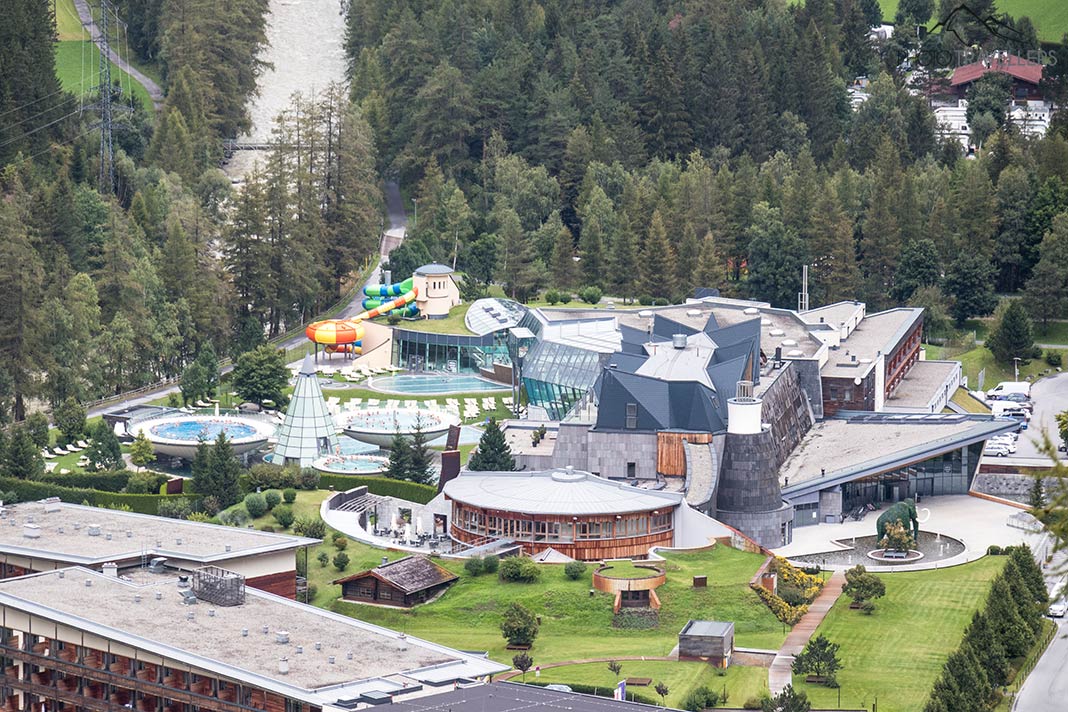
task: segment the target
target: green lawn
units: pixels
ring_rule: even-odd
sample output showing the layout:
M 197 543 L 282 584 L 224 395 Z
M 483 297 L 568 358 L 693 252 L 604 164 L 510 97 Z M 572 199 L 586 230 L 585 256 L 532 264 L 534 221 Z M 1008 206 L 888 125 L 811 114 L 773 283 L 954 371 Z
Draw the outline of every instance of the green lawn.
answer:
M 63 88 L 77 95 L 88 93 L 97 80 L 97 71 L 99 64 L 100 53 L 95 44 L 87 40 L 67 40 L 56 43 L 56 65 L 57 75 Z M 121 84 L 124 93 L 130 91 L 149 112 L 153 109 L 153 104 L 146 90 L 126 73 L 112 63 L 112 80 Z
M 842 596 L 816 631 L 841 646 L 840 652 L 843 668 L 839 675 L 842 705 L 851 707 L 870 706 L 877 696 L 880 712 L 913 712 L 921 709 L 946 658 L 957 646 L 972 615 L 986 598 L 990 581 L 1005 563 L 1001 557 L 986 557 L 970 564 L 934 571 L 880 574 L 886 586 L 886 596 L 878 600 L 876 612 L 870 616 L 848 608 L 849 598 Z M 795 686 L 805 691 L 814 705 L 835 706 L 838 690 L 804 683 L 801 677 L 795 677 Z
M 951 350 L 947 350 L 945 358 L 961 360 L 963 372 L 968 379 L 969 386 L 973 389 L 978 388 L 978 371 L 986 369 L 984 388 L 988 389 L 1002 381 L 1014 381 L 1014 370 L 1012 364 L 1005 365 L 996 362 L 993 355 L 987 347 L 977 347 L 962 353 L 953 354 Z M 1024 380 L 1029 376 L 1039 377 L 1051 368 L 1043 359 L 1036 359 L 1026 363 L 1021 362 L 1019 371 L 1020 379 Z M 1062 358 L 1067 355 L 1062 349 Z
M 512 601 L 521 602 L 542 617 L 542 627 L 530 655 L 542 663 L 619 655 L 666 656 L 676 644 L 678 631 L 691 618 L 735 621 L 737 645 L 745 647 L 778 648 L 784 637 L 783 627 L 748 588 L 748 581 L 764 559 L 760 556 L 719 546 L 710 551 L 672 555 L 667 559 L 668 582 L 658 590 L 662 603 L 659 628 L 651 630 L 622 630 L 611 627 L 613 597 L 603 593 L 589 594 L 593 567 L 578 581 L 567 580 L 561 566 L 544 565 L 542 579 L 534 584 L 500 583 L 494 575 L 471 577 L 463 573 L 462 562 L 442 560 L 441 564 L 462 576 L 438 601 L 407 611 L 335 601 L 333 610 L 461 649 L 488 650 L 495 660 L 510 661 L 513 653 L 507 649 L 498 629 L 501 611 Z M 360 551 L 361 560 L 374 562 L 382 552 L 350 544 L 349 551 Z M 693 590 L 690 578 L 697 573 L 709 575 L 709 587 Z M 319 589 L 316 604 L 339 595 L 338 587 L 331 586 L 329 591 Z M 318 564 L 312 561 L 312 576 Z M 354 563 L 347 571 L 358 571 Z
M 996 9 L 1013 17 L 1028 16 L 1034 24 L 1040 40 L 1054 42 L 1059 41 L 1064 33 L 1068 31 L 1068 4 L 1060 0 L 998 0 Z M 898 6 L 898 0 L 879 0 L 883 13 L 884 22 L 892 22 Z
M 723 670 L 698 662 L 640 661 L 620 661 L 622 669 L 618 677 L 608 669 L 606 663 L 589 663 L 542 670 L 538 683 L 578 684 L 595 686 L 609 690 L 614 688 L 619 678 L 652 677 L 653 683 L 647 687 L 628 686 L 628 690 L 659 701 L 659 697 L 654 688 L 658 682 L 664 682 L 670 691 L 666 698 L 667 706 L 679 708 L 690 691 L 701 686 L 710 687 L 718 691 L 727 690 L 731 706 L 740 707 L 747 699 L 758 696 L 767 689 L 768 673 L 765 668 L 733 666 Z M 534 680 L 534 672 L 528 672 L 525 679 Z M 535 657 L 536 666 L 539 660 Z
M 615 560 L 610 562 L 611 568 L 604 571 L 603 575 L 614 578 L 633 579 L 644 578 L 656 575 L 656 572 L 648 568 L 644 568 L 636 566 L 628 560 Z
M 395 328 L 413 331 L 436 333 L 470 335 L 474 334 L 465 325 L 465 315 L 470 307 L 470 303 L 466 303 L 451 309 L 447 317 L 443 319 L 431 319 L 421 318 L 401 321 Z M 374 321 L 383 324 L 388 324 L 388 318 L 382 317 Z

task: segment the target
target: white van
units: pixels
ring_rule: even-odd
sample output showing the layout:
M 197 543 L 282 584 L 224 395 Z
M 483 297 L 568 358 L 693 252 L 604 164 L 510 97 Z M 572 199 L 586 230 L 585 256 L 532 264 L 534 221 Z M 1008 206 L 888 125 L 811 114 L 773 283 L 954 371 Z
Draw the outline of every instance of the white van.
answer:
M 995 400 L 1002 398 L 1009 393 L 1020 393 L 1030 398 L 1031 383 L 1027 382 L 1000 382 L 997 386 L 992 389 L 988 390 L 986 394 L 988 398 Z

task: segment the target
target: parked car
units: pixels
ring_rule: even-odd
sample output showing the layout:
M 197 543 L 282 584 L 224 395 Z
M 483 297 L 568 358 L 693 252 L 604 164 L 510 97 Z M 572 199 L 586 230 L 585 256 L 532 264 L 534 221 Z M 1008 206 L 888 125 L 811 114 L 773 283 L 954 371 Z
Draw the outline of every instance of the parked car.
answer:
M 1005 457 L 1011 454 L 1009 449 L 1003 443 L 996 443 L 988 441 L 985 445 L 983 451 L 983 456 Z
M 1054 602 L 1048 607 L 1048 614 L 1050 617 L 1061 618 L 1065 616 L 1068 611 L 1068 602 L 1062 599 Z
M 1028 394 L 1017 392 L 1010 392 L 999 398 L 999 400 L 1012 401 L 1020 404 L 1024 407 L 1033 407 L 1033 404 Z
M 1002 438 L 999 436 L 986 441 L 988 445 L 994 445 L 1005 448 L 1011 454 L 1015 454 L 1017 450 L 1017 445 L 1012 439 L 1006 438 Z

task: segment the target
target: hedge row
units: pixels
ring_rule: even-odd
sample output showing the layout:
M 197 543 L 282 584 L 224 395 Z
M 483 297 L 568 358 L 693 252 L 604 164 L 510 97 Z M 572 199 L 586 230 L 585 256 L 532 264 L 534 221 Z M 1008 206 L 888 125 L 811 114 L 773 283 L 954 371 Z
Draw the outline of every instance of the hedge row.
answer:
M 326 489 L 332 487 L 338 491 L 344 491 L 361 486 L 367 486 L 369 493 L 384 496 L 396 497 L 418 503 L 425 504 L 435 497 L 437 493 L 436 487 L 383 477 L 338 475 L 323 473 L 320 479 L 319 488 Z
M 571 688 L 573 692 L 581 694 L 593 695 L 603 697 L 612 697 L 615 691 L 615 687 L 603 686 L 596 686 L 579 683 L 567 682 L 566 685 Z M 628 689 L 626 693 L 627 701 L 654 706 L 659 706 L 660 702 L 655 700 L 651 697 Z M 545 686 L 552 683 L 540 681 L 531 681 L 524 684 L 540 686 Z
M 54 472 L 46 473 L 35 481 L 69 488 L 98 490 L 108 492 L 118 492 L 126 488 L 130 479 L 134 473 L 125 470 L 97 473 L 88 473 L 78 472 L 67 474 L 61 474 Z M 152 490 L 158 492 L 161 485 L 170 478 L 165 475 L 157 475 L 156 483 Z
M 79 504 L 85 502 L 98 506 L 111 506 L 128 505 L 132 511 L 145 514 L 157 514 L 160 501 L 194 498 L 186 495 L 132 494 L 113 492 L 105 492 L 82 488 L 65 487 L 42 481 L 32 481 L 0 476 L 0 492 L 14 492 L 19 501 L 34 501 L 50 497 L 56 497 L 65 502 Z

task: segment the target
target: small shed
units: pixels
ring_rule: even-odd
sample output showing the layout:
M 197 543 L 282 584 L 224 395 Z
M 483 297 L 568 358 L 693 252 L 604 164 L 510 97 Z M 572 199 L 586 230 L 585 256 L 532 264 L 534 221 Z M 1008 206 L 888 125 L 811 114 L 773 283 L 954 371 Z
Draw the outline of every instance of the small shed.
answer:
M 679 635 L 679 660 L 698 660 L 707 661 L 718 666 L 725 667 L 729 664 L 734 645 L 734 626 L 732 622 L 689 620 Z
M 431 599 L 456 580 L 457 576 L 424 556 L 412 555 L 334 581 L 342 586 L 342 598 L 348 601 L 404 607 L 412 607 Z

